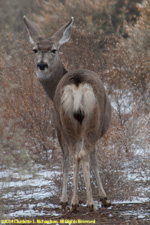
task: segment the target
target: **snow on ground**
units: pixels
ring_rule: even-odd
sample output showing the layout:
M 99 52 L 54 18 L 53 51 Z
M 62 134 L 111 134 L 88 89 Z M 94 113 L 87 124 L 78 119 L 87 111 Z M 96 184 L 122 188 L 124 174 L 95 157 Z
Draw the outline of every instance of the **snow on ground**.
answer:
M 56 167 L 54 171 L 52 171 L 41 169 L 42 170 L 36 172 L 36 176 L 35 177 L 26 171 L 26 174 L 22 174 L 17 171 L 17 169 L 8 169 L 0 172 L 0 183 L 1 189 L 0 194 L 1 202 L 3 202 L 3 216 L 13 216 L 17 217 L 22 216 L 30 216 L 41 215 L 45 214 L 42 210 L 41 213 L 40 213 L 36 211 L 35 206 L 40 207 L 44 209 L 44 207 L 54 208 L 55 206 L 52 204 L 48 203 L 48 206 L 45 200 L 43 199 L 49 198 L 56 193 L 57 188 L 53 182 L 53 177 L 61 174 L 60 173 Z M 34 204 L 29 203 L 33 199 Z
M 54 182 L 54 177 L 61 176 L 62 174 L 59 167 L 56 167 L 52 170 L 42 167 L 40 169 L 40 165 L 35 165 L 36 175 L 28 172 L 24 174 L 19 173 L 16 169 L 9 169 L 0 171 L 0 187 L 1 185 L 0 198 L 3 206 L 2 211 L 3 217 L 10 217 L 40 216 L 46 215 L 47 213 L 46 209 L 55 209 L 57 206 L 56 204 L 49 201 L 52 197 L 58 195 L 58 191 L 57 187 Z M 134 169 L 132 168 L 134 167 L 133 163 L 125 163 L 123 168 L 124 172 L 124 178 L 129 182 L 134 182 L 140 184 L 137 185 L 135 195 L 131 196 L 129 200 L 123 201 L 114 200 L 112 203 L 117 204 L 125 204 L 136 203 L 134 204 L 148 202 L 150 194 L 149 185 L 142 185 L 149 182 L 150 182 L 149 173 L 150 173 L 150 169 L 146 168 L 146 171 L 142 171 L 140 166 L 136 165 Z M 57 214 L 54 210 L 52 215 L 56 216 Z M 138 216 L 144 217 L 144 212 Z M 141 194 L 137 195 L 138 191 Z M 133 212 L 127 212 L 130 214 Z
M 41 216 L 46 214 L 45 208 L 53 209 L 57 207 L 55 201 L 51 202 L 50 201 L 55 195 L 58 199 L 60 196 L 60 191 L 55 183 L 53 178 L 62 176 L 62 172 L 59 166 L 49 169 L 38 164 L 34 164 L 34 174 L 27 171 L 22 174 L 17 168 L 5 169 L 0 169 L 0 188 L 1 186 L 0 195 L 1 202 L 0 209 L 0 215 L 3 215 L 3 217 L 7 217 L 34 216 Z M 111 203 L 118 204 L 136 204 L 140 203 L 149 202 L 150 196 L 150 187 L 149 189 L 150 179 L 149 175 L 150 173 L 150 167 L 147 160 L 147 155 L 150 159 L 150 149 L 148 145 L 145 150 L 138 148 L 134 145 L 134 159 L 130 161 L 128 159 L 121 168 L 124 179 L 129 185 L 135 183 L 136 190 L 134 194 L 124 201 L 116 199 Z M 113 108 L 117 111 L 118 103 L 121 107 L 121 113 L 128 113 L 133 110 L 134 105 L 129 103 L 133 102 L 133 98 L 132 93 L 127 91 L 119 99 L 118 102 L 111 100 Z M 139 218 L 144 218 L 144 212 L 139 214 Z M 57 215 L 54 209 L 53 213 L 53 215 Z M 134 213 L 130 211 L 129 214 Z M 100 203 L 96 203 L 97 205 Z

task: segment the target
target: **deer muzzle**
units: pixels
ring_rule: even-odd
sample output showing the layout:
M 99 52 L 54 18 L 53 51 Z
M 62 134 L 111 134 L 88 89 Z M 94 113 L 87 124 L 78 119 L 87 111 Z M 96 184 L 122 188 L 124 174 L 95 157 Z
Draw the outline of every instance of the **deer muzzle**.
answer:
M 47 68 L 48 68 L 48 64 L 43 62 L 42 60 L 41 62 L 37 64 L 37 67 L 41 70 L 43 71 L 44 70 Z

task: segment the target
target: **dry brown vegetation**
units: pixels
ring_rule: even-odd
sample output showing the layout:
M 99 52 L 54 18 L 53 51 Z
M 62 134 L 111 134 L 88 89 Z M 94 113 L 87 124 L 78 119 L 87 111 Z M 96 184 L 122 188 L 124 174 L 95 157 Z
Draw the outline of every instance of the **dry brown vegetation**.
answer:
M 49 1 L 42 0 L 30 1 L 22 0 L 15 4 L 24 4 L 25 10 L 23 13 L 29 14 L 37 25 L 48 34 L 52 35 L 59 27 L 73 16 L 75 17 L 75 24 L 70 42 L 63 46 L 61 57 L 68 70 L 72 69 L 83 68 L 89 69 L 98 73 L 104 83 L 112 103 L 113 109 L 113 115 L 111 127 L 105 136 L 97 145 L 97 153 L 100 165 L 102 171 L 107 170 L 102 176 L 106 189 L 115 190 L 115 185 L 118 189 L 124 185 L 120 177 L 119 170 L 123 162 L 134 159 L 134 154 L 139 148 L 144 154 L 148 151 L 150 144 L 150 69 L 150 56 L 149 52 L 150 42 L 150 1 L 133 0 L 122 1 L 116 0 L 100 1 L 96 0 L 68 1 L 63 0 Z M 32 161 L 43 163 L 47 162 L 51 163 L 57 160 L 60 152 L 56 137 L 55 130 L 52 123 L 52 104 L 37 81 L 34 68 L 34 58 L 31 47 L 28 42 L 26 31 L 23 23 L 18 20 L 19 26 L 15 31 L 22 29 L 25 33 L 14 35 L 12 28 L 13 24 L 10 24 L 11 30 L 9 27 L 1 26 L 3 30 L 0 40 L 1 51 L 0 60 L 0 103 L 1 107 L 0 112 L 1 117 L 0 124 L 0 166 L 17 166 L 20 160 L 20 166 Z M 31 3 L 34 13 L 27 11 Z M 3 7 L 6 7 L 9 1 L 6 1 L 6 5 L 3 0 Z M 147 155 L 147 160 L 150 160 L 150 156 Z M 136 6 L 136 3 L 143 3 L 140 5 Z M 49 149 L 54 150 L 49 154 Z M 119 195 L 123 194 L 123 189 Z M 19 156 L 16 154 L 19 150 Z M 113 197 L 111 192 L 109 196 Z M 22 14 L 20 18 L 22 21 Z
M 149 15 L 150 5 L 149 1 L 145 2 L 137 8 L 135 3 L 141 1 L 136 1 L 132 2 L 132 7 L 127 0 L 123 5 L 117 1 L 57 1 L 46 1 L 35 1 L 35 5 L 31 6 L 39 10 L 40 16 L 34 15 L 36 23 L 47 33 L 53 34 L 56 29 L 72 15 L 75 16 L 75 26 L 73 32 L 71 41 L 62 48 L 63 54 L 61 57 L 68 70 L 79 68 L 85 68 L 98 72 L 106 87 L 115 108 L 113 115 L 112 124 L 110 130 L 103 140 L 103 146 L 106 150 L 113 144 L 116 152 L 130 152 L 137 145 L 143 148 L 146 148 L 143 143 L 149 143 L 150 138 L 148 133 L 149 123 L 147 120 L 149 117 L 149 91 L 150 85 L 149 72 L 149 62 L 150 58 L 148 49 L 149 43 Z M 4 125 L 9 127 L 9 121 L 13 121 L 13 127 L 24 130 L 25 134 L 22 137 L 26 143 L 30 146 L 32 158 L 39 160 L 39 154 L 43 158 L 48 157 L 47 149 L 53 149 L 55 134 L 52 124 L 52 104 L 46 96 L 35 76 L 33 57 L 32 51 L 24 37 L 20 33 L 14 41 L 12 33 L 8 33 L 5 41 L 5 45 L 1 44 L 2 48 L 1 63 L 1 77 L 0 81 L 1 93 L 1 113 Z M 126 32 L 129 36 L 126 40 L 121 36 Z M 119 9 L 120 19 L 114 16 Z M 133 26 L 130 25 L 137 20 L 136 24 Z M 140 18 L 135 18 L 140 12 Z M 128 21 L 128 26 L 125 31 L 125 26 Z M 3 129 L 1 129 L 1 134 L 3 138 Z M 113 155 L 111 149 L 109 155 Z M 139 138 L 146 141 L 141 142 Z M 115 25 L 113 20 L 116 21 Z M 122 34 L 121 30 L 124 30 Z
M 34 67 L 34 56 L 32 52 L 32 47 L 28 42 L 28 36 L 24 26 L 22 16 L 25 14 L 34 21 L 36 25 L 48 35 L 52 35 L 60 26 L 70 19 L 71 15 L 75 17 L 75 23 L 72 34 L 71 40 L 61 48 L 61 58 L 68 70 L 80 68 L 84 68 L 92 70 L 98 73 L 104 83 L 112 103 L 113 111 L 113 116 L 111 126 L 107 133 L 97 145 L 97 155 L 99 162 L 102 179 L 108 196 L 111 200 L 116 199 L 129 199 L 135 191 L 135 183 L 128 184 L 122 177 L 123 165 L 132 162 L 130 169 L 134 171 L 135 167 L 141 167 L 141 177 L 143 172 L 148 175 L 147 169 L 144 162 L 150 163 L 150 155 L 148 152 L 150 149 L 150 100 L 150 57 L 149 49 L 150 45 L 150 1 L 134 0 L 128 0 L 124 1 L 116 0 L 57 0 L 53 1 L 39 0 L 15 0 L 11 1 L 1 1 L 0 18 L 0 27 L 1 31 L 0 42 L 1 51 L 0 56 L 0 161 L 0 167 L 17 167 L 28 169 L 32 169 L 32 163 L 36 162 L 52 166 L 56 164 L 60 166 L 61 154 L 52 120 L 52 115 L 53 105 L 44 92 L 44 91 L 37 80 Z M 58 188 L 54 199 L 58 199 L 61 190 L 61 178 L 60 176 L 53 180 Z M 139 160 L 136 165 L 133 163 L 137 150 L 141 151 L 146 161 Z M 82 198 L 84 188 L 82 175 L 80 174 L 79 194 Z M 97 200 L 97 193 L 93 179 L 93 195 Z M 69 194 L 71 197 L 71 192 L 72 188 L 69 183 Z M 18 7 L 18 14 L 14 8 Z M 144 194 L 148 197 L 148 192 Z

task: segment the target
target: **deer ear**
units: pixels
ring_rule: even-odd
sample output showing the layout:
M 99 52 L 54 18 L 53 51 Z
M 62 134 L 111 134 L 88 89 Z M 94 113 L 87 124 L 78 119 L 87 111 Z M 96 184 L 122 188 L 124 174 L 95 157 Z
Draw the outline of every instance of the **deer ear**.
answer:
M 35 44 L 36 40 L 40 37 L 42 36 L 40 34 L 36 27 L 32 24 L 26 16 L 23 17 L 23 18 L 29 34 L 29 42 L 30 40 L 31 44 Z
M 54 38 L 55 41 L 58 48 L 65 43 L 69 41 L 71 34 L 71 30 L 74 20 L 73 16 L 70 21 L 63 26 L 54 34 L 52 38 Z

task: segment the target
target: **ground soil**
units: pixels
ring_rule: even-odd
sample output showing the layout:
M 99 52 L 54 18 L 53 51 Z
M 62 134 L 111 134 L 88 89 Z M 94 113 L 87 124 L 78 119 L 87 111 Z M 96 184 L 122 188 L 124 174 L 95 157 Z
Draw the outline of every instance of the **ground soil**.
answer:
M 14 222 L 6 223 L 12 225 L 41 224 L 54 224 L 58 225 L 69 224 L 94 224 L 99 225 L 103 224 L 108 225 L 150 225 L 150 213 L 149 170 L 149 161 L 144 162 L 141 166 L 139 159 L 135 164 L 132 162 L 133 171 L 128 165 L 128 171 L 132 173 L 134 180 L 128 180 L 126 187 L 125 185 L 126 181 L 120 185 L 110 185 L 110 191 L 109 196 L 111 196 L 110 200 L 114 202 L 110 208 L 101 208 L 101 204 L 95 200 L 98 199 L 97 188 L 92 187 L 93 195 L 97 208 L 97 212 L 89 212 L 89 209 L 85 206 L 86 198 L 85 186 L 83 179 L 80 179 L 79 190 L 79 196 L 80 204 L 77 213 L 72 213 L 68 210 L 63 210 L 58 207 L 61 190 L 61 186 L 62 182 L 60 178 L 60 172 L 55 176 L 51 177 L 51 170 L 39 168 L 40 174 L 36 173 L 36 179 L 32 178 L 26 177 L 24 182 L 22 181 L 20 187 L 20 177 L 17 175 L 11 179 L 10 187 L 4 186 L 2 196 L 4 197 L 0 199 L 0 210 L 2 210 L 5 219 L 10 218 Z M 71 199 L 72 191 L 72 182 L 69 181 L 68 194 L 69 200 Z M 113 182 L 121 177 L 120 167 L 118 177 L 113 178 Z M 54 173 L 58 172 L 54 166 Z M 111 178 L 110 176 L 107 178 L 108 182 Z M 31 182 L 24 183 L 29 180 Z M 43 182 L 41 186 L 39 182 Z M 30 209 L 32 213 L 30 217 Z M 15 215 L 12 219 L 11 215 Z M 2 177 L 1 180 L 6 179 Z M 49 173 L 49 176 L 45 175 Z M 138 201 L 136 201 L 136 195 Z M 20 210 L 22 214 L 19 214 Z
M 132 224 L 133 225 L 135 224 L 146 225 L 150 224 L 150 205 L 149 203 L 137 204 L 133 204 L 129 203 L 131 204 L 114 204 L 109 208 L 108 209 L 104 208 L 100 208 L 95 212 L 89 212 L 87 208 L 84 206 L 79 206 L 79 211 L 75 213 L 72 213 L 68 210 L 62 212 L 62 209 L 57 208 L 53 209 L 45 209 L 47 212 L 48 210 L 50 215 L 52 215 L 54 211 L 55 213 L 62 214 L 59 216 L 46 216 L 31 218 L 22 218 L 25 220 L 29 220 L 32 222 L 29 224 L 48 224 L 48 222 L 54 224 L 85 224 L 85 225 L 90 224 L 95 224 L 99 225 L 103 224 L 107 225 L 111 224 L 112 225 L 128 225 Z M 22 221 L 21 225 L 28 224 Z M 17 219 L 21 222 L 21 218 Z

